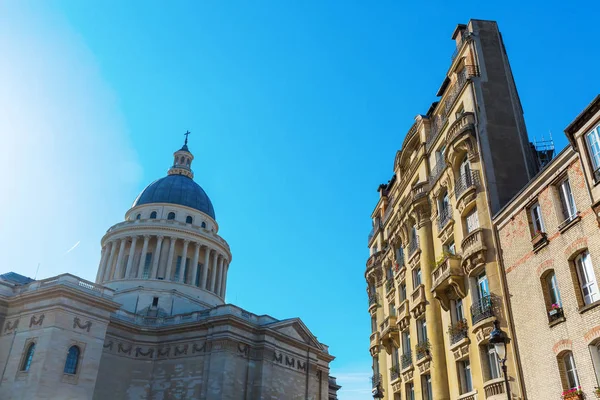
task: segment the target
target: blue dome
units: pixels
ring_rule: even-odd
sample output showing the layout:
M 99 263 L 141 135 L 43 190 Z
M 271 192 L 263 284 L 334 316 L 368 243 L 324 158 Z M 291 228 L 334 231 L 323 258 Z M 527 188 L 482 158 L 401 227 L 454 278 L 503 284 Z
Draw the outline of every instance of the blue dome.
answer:
M 216 220 L 213 206 L 209 198 L 203 189 L 192 179 L 183 175 L 173 174 L 157 180 L 153 182 L 145 188 L 135 200 L 132 207 L 145 204 L 158 203 L 167 203 L 176 204 L 193 208 L 206 214 Z

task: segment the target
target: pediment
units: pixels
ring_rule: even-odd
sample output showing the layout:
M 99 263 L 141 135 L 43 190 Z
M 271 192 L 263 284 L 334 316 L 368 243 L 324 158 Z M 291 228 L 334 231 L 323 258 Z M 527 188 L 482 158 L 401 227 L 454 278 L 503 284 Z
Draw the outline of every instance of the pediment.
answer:
M 323 350 L 323 347 L 312 333 L 308 329 L 300 319 L 296 318 L 277 322 L 269 325 L 270 329 L 284 335 L 306 344 Z

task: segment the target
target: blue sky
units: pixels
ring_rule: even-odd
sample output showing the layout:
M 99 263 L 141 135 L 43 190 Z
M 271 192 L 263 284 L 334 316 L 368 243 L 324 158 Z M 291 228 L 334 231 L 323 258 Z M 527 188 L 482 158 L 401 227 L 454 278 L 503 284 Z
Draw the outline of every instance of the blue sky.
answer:
M 0 179 L 3 189 L 0 206 L 5 212 L 0 237 L 3 271 L 13 270 L 33 277 L 40 262 L 38 279 L 68 271 L 93 281 L 100 255 L 99 240 L 109 226 L 118 222 L 144 185 L 164 175 L 188 128 L 196 178 L 213 201 L 223 237 L 230 243 L 234 257 L 229 276 L 227 300 L 256 313 L 267 313 L 278 318 L 299 316 L 337 358 L 331 368 L 343 386 L 341 400 L 364 399 L 370 394 L 369 322 L 364 277 L 370 214 L 377 199 L 376 187 L 391 177 L 394 156 L 416 114 L 426 112 L 443 80 L 455 44 L 449 38 L 456 24 L 476 18 L 499 21 L 523 105 L 530 136 L 540 138 L 552 131 L 558 150 L 567 143 L 561 131 L 599 91 L 598 5 L 592 1 L 571 5 L 566 2 L 449 2 L 255 1 L 121 2 L 47 1 L 31 2 L 8 0 L 0 3 Z

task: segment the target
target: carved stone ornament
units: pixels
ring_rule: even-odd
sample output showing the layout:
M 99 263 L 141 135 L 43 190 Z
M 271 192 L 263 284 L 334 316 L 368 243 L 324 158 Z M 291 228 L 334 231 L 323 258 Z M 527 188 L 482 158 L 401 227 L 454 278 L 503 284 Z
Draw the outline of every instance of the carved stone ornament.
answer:
M 77 317 L 75 317 L 73 323 L 73 329 L 78 328 L 85 330 L 89 333 L 92 325 L 92 322 L 90 321 L 89 320 L 82 324 L 80 319 Z
M 42 326 L 45 316 L 43 313 L 42 315 L 37 318 L 33 314 L 30 320 L 29 326 L 30 328 L 35 325 L 38 326 Z
M 10 321 L 6 321 L 3 331 L 5 333 L 10 333 L 17 329 L 19 323 L 19 319 L 15 319 L 17 320 Z
M 154 353 L 154 349 L 152 348 L 148 348 L 145 352 L 141 347 L 137 347 L 136 350 L 135 354 L 136 358 L 139 357 L 144 357 L 153 358 Z
M 122 353 L 126 354 L 131 355 L 132 349 L 133 349 L 133 345 L 129 344 L 128 347 L 124 346 L 122 342 L 121 344 L 119 341 L 117 348 L 118 348 L 118 353 Z

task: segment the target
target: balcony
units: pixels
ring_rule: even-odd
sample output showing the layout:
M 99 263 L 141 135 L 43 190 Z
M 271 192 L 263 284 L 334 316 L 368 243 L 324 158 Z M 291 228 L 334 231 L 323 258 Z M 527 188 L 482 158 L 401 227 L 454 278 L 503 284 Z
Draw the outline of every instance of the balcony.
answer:
M 480 298 L 476 303 L 471 306 L 472 324 L 475 325 L 481 321 L 488 318 L 494 317 L 493 301 L 490 295 Z
M 374 313 L 379 305 L 379 295 L 376 293 L 372 293 L 374 294 L 370 294 L 368 298 L 369 307 L 368 309 L 370 313 Z
M 422 283 L 414 290 L 411 296 L 411 305 L 410 310 L 414 318 L 417 319 L 422 316 L 425 312 L 425 308 L 427 302 L 425 294 L 425 287 Z
M 488 338 L 490 332 L 496 319 L 494 306 L 494 302 L 491 296 L 488 295 L 483 297 L 477 301 L 471 307 L 472 331 L 478 344 L 484 343 Z
M 407 350 L 401 357 L 401 362 L 402 372 L 403 372 L 408 369 L 413 367 L 413 363 L 412 354 L 410 350 Z
M 372 356 L 376 356 L 379 352 L 380 339 L 380 335 L 379 331 L 376 331 L 371 334 L 370 339 L 370 352 Z
M 467 275 L 472 276 L 476 275 L 485 266 L 486 256 L 486 248 L 483 235 L 483 228 L 477 228 L 468 234 L 463 240 L 461 244 L 462 252 L 462 265 Z
M 459 145 L 465 141 L 465 139 L 470 139 L 474 138 L 474 126 L 475 120 L 473 112 L 462 112 L 449 127 L 446 137 L 446 144 L 448 149 L 454 149 Z M 453 157 L 449 157 L 450 160 L 455 161 Z M 455 152 L 449 151 L 449 155 Z
M 450 346 L 450 350 L 453 354 L 456 361 L 458 361 L 468 357 L 469 353 L 469 347 L 470 341 L 468 335 L 468 324 L 466 319 L 462 319 L 448 326 L 448 331 Z
M 537 252 L 547 244 L 548 244 L 547 234 L 544 232 L 540 232 L 538 231 L 534 237 L 532 238 L 533 252 Z
M 399 379 L 400 377 L 401 370 L 399 365 L 394 365 L 389 369 L 390 373 L 390 381 L 392 382 Z
M 387 201 L 387 204 L 383 219 L 383 225 L 385 225 L 385 224 L 393 213 L 393 205 L 395 200 L 394 196 L 390 196 Z
M 381 340 L 382 345 L 384 346 L 389 355 L 391 353 L 393 348 L 396 347 L 396 348 L 400 346 L 399 339 L 399 330 L 396 324 L 396 316 L 389 316 L 380 324 Z
M 443 158 L 439 158 L 436 163 L 436 164 L 432 169 L 429 178 L 430 183 L 431 181 L 431 185 L 434 185 L 437 180 L 445 170 L 447 166 L 446 162 Z
M 506 399 L 505 390 L 505 383 L 503 378 L 495 378 L 497 379 L 490 380 L 484 383 L 484 391 L 486 400 L 502 400 Z
M 451 229 L 453 225 L 454 220 L 453 219 L 452 208 L 449 203 L 444 206 L 438 210 L 437 224 L 438 232 L 438 238 L 444 235 L 443 241 L 449 237 L 449 234 L 445 235 L 447 229 L 451 231 L 448 233 L 452 233 Z
M 368 236 L 368 243 L 369 247 L 372 241 L 372 240 L 379 231 L 383 228 L 383 224 L 382 224 L 380 219 L 378 218 L 377 217 L 373 223 L 373 227 Z
M 414 185 L 411 190 L 412 202 L 413 206 L 421 205 L 421 204 L 429 202 L 427 197 L 429 186 L 429 181 L 422 181 L 424 182 L 419 182 Z
M 471 206 L 475 204 L 477 190 L 481 185 L 479 174 L 479 171 L 475 170 L 471 170 L 459 176 L 455 181 L 455 188 L 456 206 L 458 211 L 461 216 L 465 216 L 468 211 L 472 208 Z
M 413 259 L 412 258 L 420 248 L 419 245 L 418 240 L 419 239 L 415 238 L 409 242 L 408 248 L 409 256 L 409 260 Z
M 393 278 L 392 277 L 388 277 L 385 283 L 386 294 L 389 294 L 394 288 L 395 290 Z
M 372 388 L 376 388 L 383 382 L 382 379 L 382 375 L 380 374 L 374 374 L 371 379 L 372 381 Z
M 404 261 L 402 264 L 395 268 L 395 271 L 394 276 L 399 285 L 400 284 L 405 281 L 406 275 L 406 271 L 407 269 L 404 263 Z
M 450 300 L 458 298 L 464 298 L 466 295 L 464 272 L 461 266 L 461 258 L 447 253 L 444 258 L 438 265 L 436 269 L 432 271 L 432 291 L 435 298 L 439 300 L 441 307 L 448 312 L 450 305 Z
M 397 324 L 399 328 L 399 330 L 403 331 L 408 328 L 410 319 L 410 314 L 408 308 L 408 300 L 404 300 L 399 306 L 397 310 Z
M 416 363 L 420 373 L 421 374 L 427 373 L 429 371 L 431 364 L 431 355 L 430 351 L 431 345 L 427 339 L 418 343 L 415 348 L 416 356 Z

